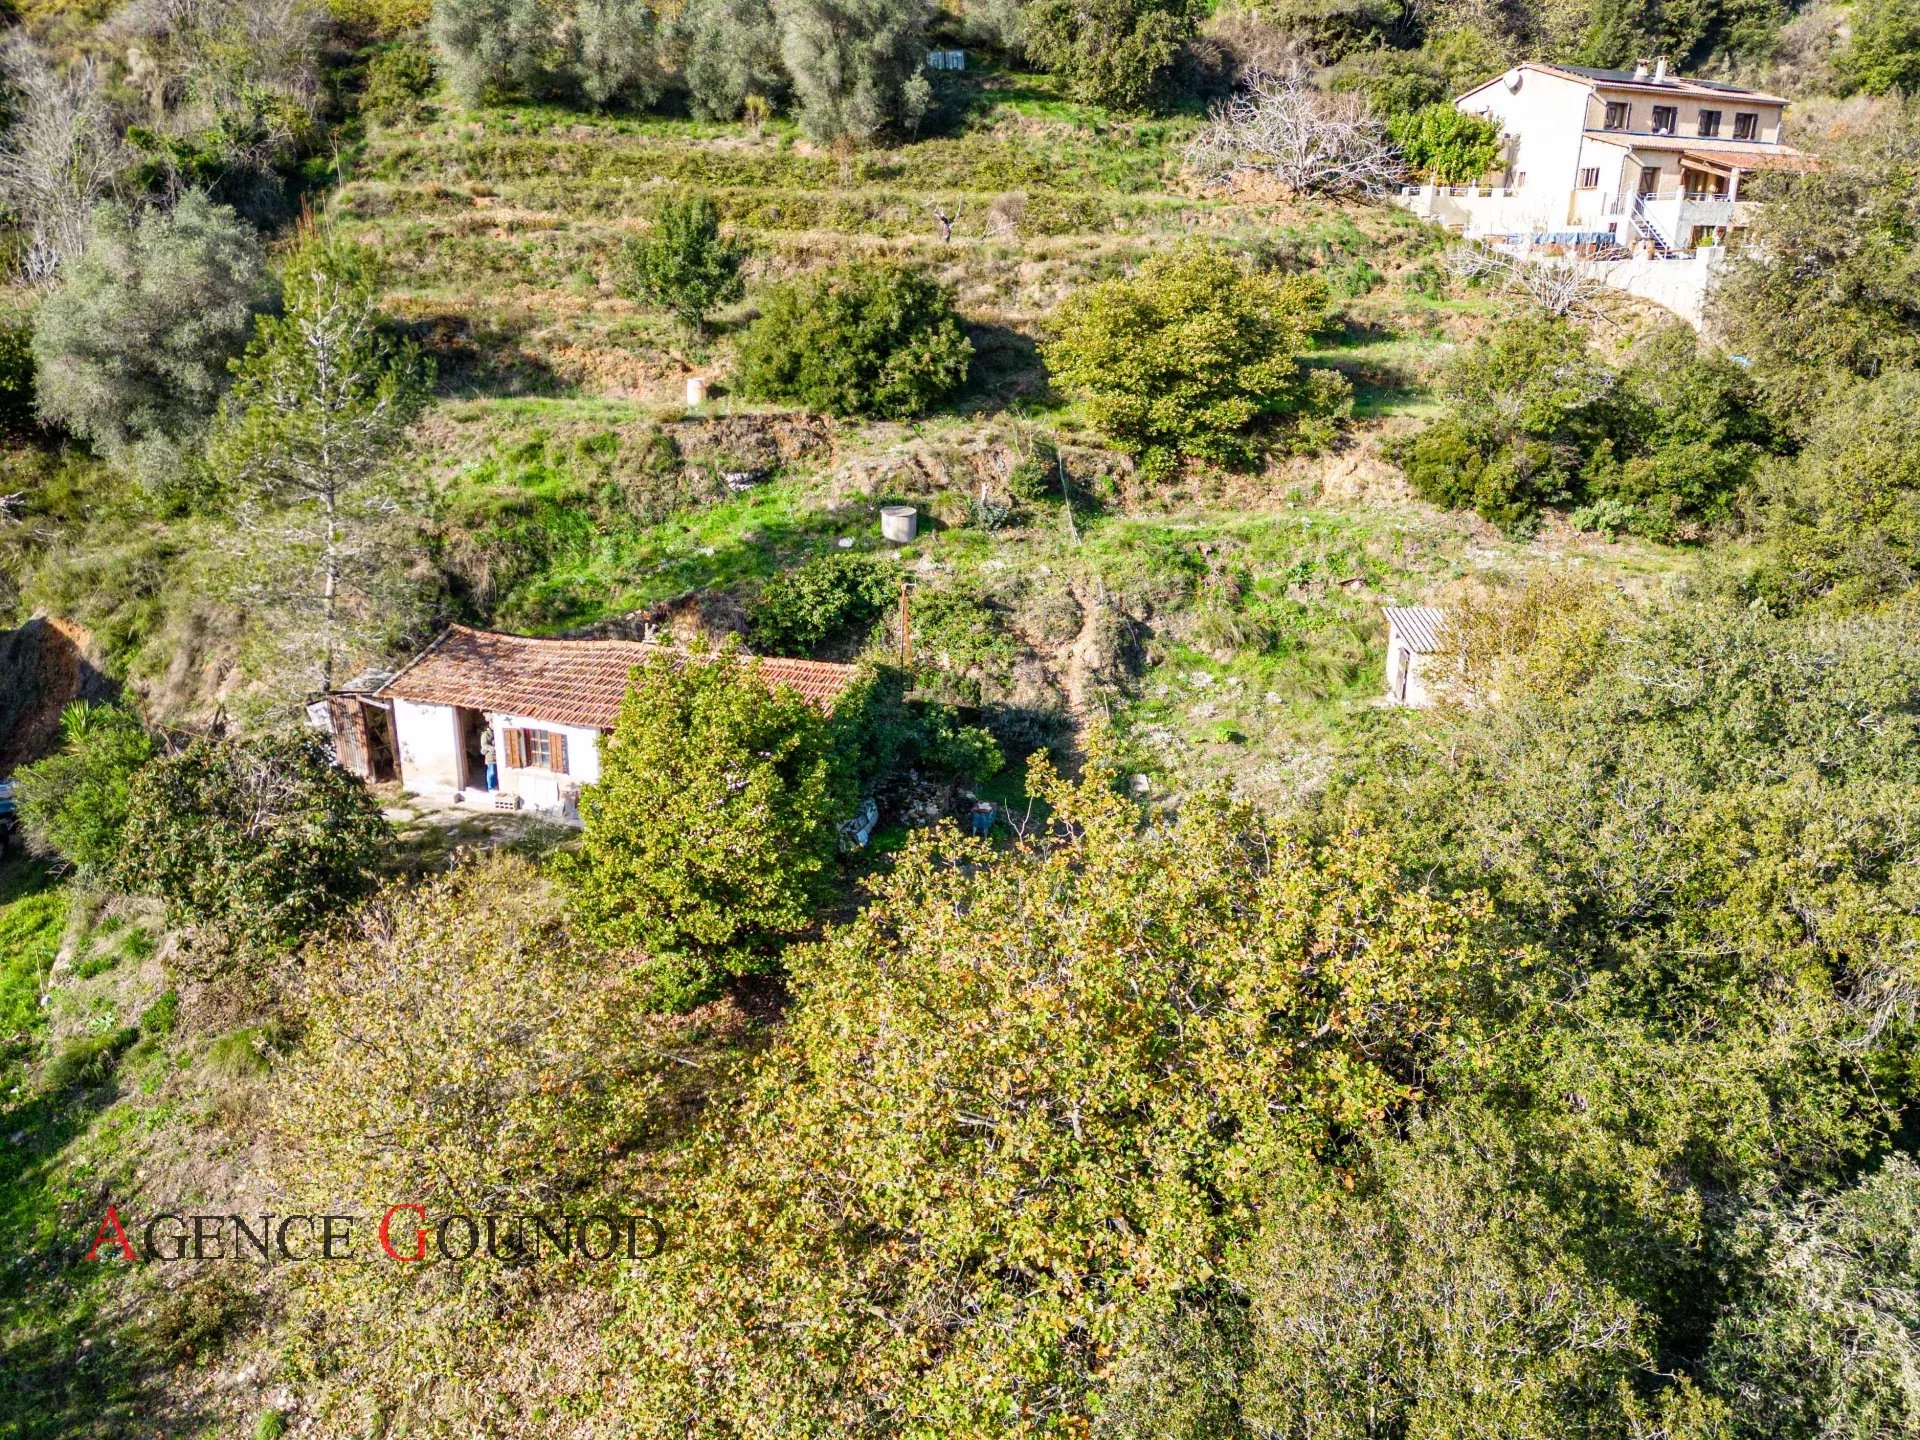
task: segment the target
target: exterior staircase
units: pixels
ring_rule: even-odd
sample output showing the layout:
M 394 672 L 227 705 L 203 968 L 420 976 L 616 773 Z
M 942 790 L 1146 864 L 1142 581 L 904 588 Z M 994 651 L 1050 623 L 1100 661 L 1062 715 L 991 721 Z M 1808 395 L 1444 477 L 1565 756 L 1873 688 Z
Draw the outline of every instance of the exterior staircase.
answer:
M 1683 258 L 1680 252 L 1671 247 L 1659 230 L 1643 213 L 1645 196 L 1635 195 L 1630 219 L 1636 236 L 1651 243 L 1655 255 L 1661 259 Z

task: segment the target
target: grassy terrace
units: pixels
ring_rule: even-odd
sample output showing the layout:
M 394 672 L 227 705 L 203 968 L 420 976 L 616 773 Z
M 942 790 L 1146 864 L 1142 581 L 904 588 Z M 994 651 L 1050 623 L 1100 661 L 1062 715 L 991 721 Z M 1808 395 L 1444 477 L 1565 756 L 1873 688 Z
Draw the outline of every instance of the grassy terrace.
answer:
M 984 695 L 1079 717 L 1111 717 L 1144 766 L 1270 774 L 1369 714 L 1382 669 L 1379 603 L 1434 595 L 1467 574 L 1524 567 L 1567 547 L 1515 542 L 1412 502 L 1376 453 L 1380 439 L 1431 413 L 1434 364 L 1493 313 L 1488 298 L 1447 285 L 1441 236 L 1391 207 L 1321 204 L 1198 190 L 1179 173 L 1193 118 L 1123 124 L 1057 101 L 1041 79 L 975 75 L 944 132 L 897 149 L 842 158 L 809 145 L 790 128 L 588 116 L 534 105 L 462 115 L 443 108 L 418 125 L 368 134 L 333 205 L 336 223 L 387 256 L 393 308 L 413 322 L 439 360 L 443 396 L 416 450 L 436 499 L 442 560 L 467 577 L 473 618 L 528 631 L 568 631 L 663 600 L 705 591 L 736 615 L 774 571 L 841 548 L 878 549 L 877 506 L 909 500 L 927 517 L 920 542 L 897 557 L 920 590 L 964 593 L 993 616 Z M 1063 296 L 1199 232 L 1220 237 L 1273 265 L 1319 270 L 1342 304 L 1343 325 L 1313 358 L 1354 381 L 1356 424 L 1341 453 L 1145 494 L 1070 405 L 1048 391 L 1038 351 L 1047 316 Z M 860 252 L 912 258 L 955 287 L 978 350 L 974 381 L 951 412 L 914 426 L 834 424 L 750 406 L 725 393 L 725 378 L 759 286 Z M 703 343 L 620 299 L 610 281 L 616 254 L 666 195 L 708 193 L 752 245 L 748 299 Z M 997 528 L 981 528 L 970 501 L 1041 436 L 1065 446 L 1074 492 L 1072 523 L 1058 501 L 1028 503 Z M 1578 542 L 1578 563 L 1657 580 L 1679 562 L 1656 549 Z M 704 415 L 684 412 L 684 378 L 697 371 L 720 384 Z M 730 489 L 721 476 L 746 469 L 758 483 Z

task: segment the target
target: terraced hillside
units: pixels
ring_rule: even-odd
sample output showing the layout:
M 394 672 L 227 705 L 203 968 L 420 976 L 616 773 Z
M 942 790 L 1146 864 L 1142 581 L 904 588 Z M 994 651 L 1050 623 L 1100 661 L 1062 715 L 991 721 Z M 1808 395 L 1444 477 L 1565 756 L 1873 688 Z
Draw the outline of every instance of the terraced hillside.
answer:
M 1441 237 L 1395 209 L 1202 190 L 1182 175 L 1180 158 L 1193 118 L 1122 123 L 1054 101 L 1032 77 L 979 75 L 949 94 L 946 130 L 888 152 L 832 154 L 805 143 L 790 127 L 593 117 L 535 106 L 462 114 L 442 105 L 420 124 L 373 130 L 351 162 L 333 206 L 336 223 L 385 254 L 393 305 L 437 356 L 442 397 L 416 448 L 434 486 L 438 553 L 472 619 L 539 632 L 611 624 L 666 601 L 711 629 L 735 629 L 768 574 L 836 549 L 879 550 L 877 506 L 908 500 L 928 518 L 919 543 L 896 553 L 927 614 L 915 651 L 928 689 L 989 710 L 1016 743 L 1060 736 L 1095 714 L 1113 719 L 1149 769 L 1227 766 L 1244 777 L 1291 772 L 1298 752 L 1367 707 L 1380 682 L 1382 600 L 1431 596 L 1462 576 L 1569 551 L 1610 570 L 1659 575 L 1672 563 L 1659 552 L 1571 540 L 1516 544 L 1477 524 L 1412 503 L 1377 443 L 1431 408 L 1425 381 L 1437 359 L 1494 313 L 1494 301 L 1449 279 Z M 1319 270 L 1343 303 L 1344 324 L 1315 358 L 1355 381 L 1355 422 L 1338 451 L 1254 475 L 1199 475 L 1151 492 L 1047 385 L 1038 345 L 1061 298 L 1195 234 L 1218 236 L 1273 267 Z M 726 393 L 736 337 L 766 283 L 854 254 L 910 258 L 954 288 L 978 353 L 970 386 L 949 412 L 915 426 L 839 424 L 752 407 Z M 748 296 L 703 344 L 617 297 L 610 278 L 623 240 L 645 231 L 663 198 L 710 194 L 732 228 L 752 241 Z M 1060 463 L 1016 496 L 1009 477 L 1057 450 Z M 708 406 L 685 410 L 687 377 L 714 382 Z M 897 624 L 869 643 L 896 649 Z

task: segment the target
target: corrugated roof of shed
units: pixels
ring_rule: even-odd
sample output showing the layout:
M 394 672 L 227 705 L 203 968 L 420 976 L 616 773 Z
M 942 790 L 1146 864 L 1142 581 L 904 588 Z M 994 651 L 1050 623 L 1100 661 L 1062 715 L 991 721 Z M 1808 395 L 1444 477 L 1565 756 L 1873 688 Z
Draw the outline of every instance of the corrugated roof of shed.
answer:
M 1439 636 L 1445 624 L 1444 612 L 1434 607 L 1385 607 L 1385 612 L 1390 624 L 1401 636 L 1409 649 L 1415 653 L 1426 654 L 1438 653 L 1441 649 Z
M 628 690 L 632 669 L 657 654 L 684 655 L 674 648 L 634 641 L 545 639 L 488 632 L 457 625 L 448 628 L 380 690 L 379 695 L 421 703 L 447 705 L 595 729 L 611 729 Z M 854 678 L 854 666 L 788 658 L 742 657 L 757 663 L 762 677 L 775 687 L 788 686 L 823 709 L 830 709 Z

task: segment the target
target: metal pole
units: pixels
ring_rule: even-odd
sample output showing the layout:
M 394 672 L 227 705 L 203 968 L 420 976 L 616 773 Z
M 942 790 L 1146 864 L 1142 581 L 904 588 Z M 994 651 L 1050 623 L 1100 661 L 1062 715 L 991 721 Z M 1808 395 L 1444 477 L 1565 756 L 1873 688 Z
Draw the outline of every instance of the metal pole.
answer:
M 901 594 L 902 669 L 911 670 L 911 641 L 909 599 L 909 582 L 903 577 Z
M 1072 509 L 1067 473 L 1065 469 L 1063 456 L 1056 450 L 1056 457 L 1059 473 L 1065 510 L 1071 537 L 1077 546 L 1079 539 Z

